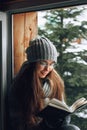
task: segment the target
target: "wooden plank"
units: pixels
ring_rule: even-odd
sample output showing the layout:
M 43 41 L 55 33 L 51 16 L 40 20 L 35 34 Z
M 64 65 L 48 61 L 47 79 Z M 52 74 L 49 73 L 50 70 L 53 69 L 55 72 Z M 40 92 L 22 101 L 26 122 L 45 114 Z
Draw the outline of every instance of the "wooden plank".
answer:
M 23 44 L 24 38 L 24 14 L 15 14 L 17 15 L 13 15 L 13 39 L 14 43 L 13 41 L 14 45 L 14 48 L 13 46 L 14 52 L 14 74 L 16 74 L 18 72 L 19 68 L 19 66 L 21 66 L 23 59 L 23 54 L 24 48 Z
M 22 64 L 26 59 L 25 51 L 28 46 L 29 46 L 29 42 L 30 40 L 35 38 L 37 34 L 37 12 L 32 12 L 30 13 L 26 12 L 28 13 L 14 14 L 13 17 L 13 52 L 14 50 L 13 54 L 14 54 L 13 58 L 14 62 L 13 61 L 14 65 L 14 75 L 17 74 L 18 70 L 19 72 L 20 67 Z

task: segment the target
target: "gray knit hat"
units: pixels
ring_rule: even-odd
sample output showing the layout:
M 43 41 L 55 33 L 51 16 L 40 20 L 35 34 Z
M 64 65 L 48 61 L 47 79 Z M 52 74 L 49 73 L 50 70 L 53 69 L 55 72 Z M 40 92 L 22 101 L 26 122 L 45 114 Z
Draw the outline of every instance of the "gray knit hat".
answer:
M 53 44 L 50 40 L 44 37 L 39 37 L 31 41 L 30 42 L 30 46 L 26 49 L 27 57 L 28 61 L 30 62 L 34 62 L 42 60 L 51 60 L 57 62 L 57 59 L 58 53 L 55 46 Z

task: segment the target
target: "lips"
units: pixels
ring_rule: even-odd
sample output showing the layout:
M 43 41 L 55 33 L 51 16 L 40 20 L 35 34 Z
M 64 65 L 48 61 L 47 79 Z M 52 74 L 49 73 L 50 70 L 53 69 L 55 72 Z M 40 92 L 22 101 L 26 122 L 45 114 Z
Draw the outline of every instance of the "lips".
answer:
M 47 75 L 49 73 L 43 72 L 40 73 L 43 75 Z

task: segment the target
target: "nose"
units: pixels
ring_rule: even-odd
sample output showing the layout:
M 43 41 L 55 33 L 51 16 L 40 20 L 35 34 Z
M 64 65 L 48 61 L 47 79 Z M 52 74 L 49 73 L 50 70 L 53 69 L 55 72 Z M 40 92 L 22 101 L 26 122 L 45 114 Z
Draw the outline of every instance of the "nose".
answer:
M 45 70 L 49 71 L 50 70 L 50 66 L 48 65 L 46 65 L 45 68 Z

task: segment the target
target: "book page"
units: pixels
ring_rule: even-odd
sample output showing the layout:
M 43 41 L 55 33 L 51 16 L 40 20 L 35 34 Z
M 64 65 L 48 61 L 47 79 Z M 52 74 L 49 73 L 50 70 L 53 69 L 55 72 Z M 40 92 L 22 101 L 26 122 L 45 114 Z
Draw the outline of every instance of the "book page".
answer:
M 49 106 L 51 106 L 55 108 L 60 109 L 65 111 L 70 112 L 69 108 L 67 108 L 64 106 L 56 105 L 52 103 L 49 103 Z
M 86 104 L 87 104 L 87 100 L 83 97 L 77 100 L 70 106 L 69 106 L 63 102 L 59 100 L 54 98 L 50 100 L 48 104 L 45 106 L 49 105 L 54 107 L 60 109 L 67 111 L 71 113 L 78 109 Z
M 56 108 L 60 108 L 70 112 L 70 110 L 68 106 L 68 105 L 61 101 L 57 99 L 53 98 L 54 99 L 50 100 L 50 103 L 48 104 L 50 104 L 56 107 Z
M 87 104 L 87 100 L 83 97 L 74 102 L 72 106 L 70 108 L 73 113 L 76 109 L 77 109 L 85 104 Z

